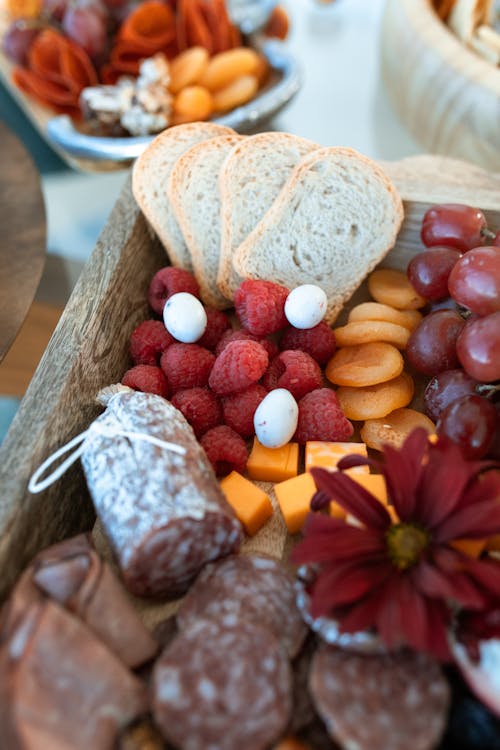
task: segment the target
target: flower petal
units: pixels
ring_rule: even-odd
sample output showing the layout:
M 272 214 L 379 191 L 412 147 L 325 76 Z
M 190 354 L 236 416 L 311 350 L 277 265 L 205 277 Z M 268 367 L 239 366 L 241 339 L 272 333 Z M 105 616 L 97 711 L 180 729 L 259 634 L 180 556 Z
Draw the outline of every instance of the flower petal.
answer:
M 342 618 L 339 623 L 340 632 L 344 632 L 353 633 L 374 628 L 382 601 L 380 587 L 377 587 L 357 602 L 353 603 L 346 614 Z
M 451 620 L 451 610 L 440 601 L 426 599 L 426 611 L 428 619 L 428 624 L 426 650 L 442 662 L 451 661 L 451 654 L 448 639 L 448 632 Z
M 349 513 L 354 516 L 365 525 L 376 529 L 385 530 L 391 525 L 391 519 L 386 509 L 375 497 L 349 476 L 339 471 L 331 472 L 321 468 L 312 468 L 311 473 L 318 489 L 327 494 Z
M 386 558 L 385 544 L 382 536 L 377 532 L 371 529 L 354 527 L 344 523 L 343 528 L 324 533 L 307 534 L 303 540 L 293 550 L 291 559 L 295 563 L 300 564 L 308 562 L 318 563 L 348 560 L 362 560 L 368 556 L 377 559 Z
M 457 539 L 477 539 L 486 537 L 500 532 L 500 502 L 496 500 L 487 500 L 465 506 L 455 512 L 446 519 L 434 530 L 432 537 L 435 542 L 442 543 Z
M 421 593 L 428 597 L 435 599 L 451 600 L 465 607 L 475 609 L 483 607 L 486 603 L 485 596 L 466 575 L 458 572 L 444 575 L 437 567 L 422 559 L 411 571 L 411 576 L 415 585 Z
M 395 508 L 398 517 L 403 521 L 414 520 L 415 504 L 415 491 L 419 481 L 424 457 L 426 452 L 429 448 L 428 436 L 425 430 L 418 428 L 411 433 L 399 451 L 388 444 L 384 448 L 384 464 L 382 469 L 386 482 L 389 497 Z
M 331 569 L 321 571 L 313 585 L 311 603 L 311 613 L 314 617 L 320 614 L 330 613 L 334 608 L 344 606 L 356 601 L 376 586 L 380 585 L 391 574 L 392 566 L 386 560 L 376 564 L 371 560 L 362 564 L 357 561 L 336 566 Z
M 474 475 L 469 463 L 465 461 L 458 446 L 446 440 L 442 440 L 431 447 L 427 462 L 423 468 L 417 493 L 418 499 L 418 519 L 426 526 L 433 529 L 455 510 L 468 483 Z
M 360 454 L 349 454 L 340 459 L 337 464 L 337 469 L 343 471 L 355 467 L 367 465 L 375 469 L 377 472 L 380 471 L 380 462 Z
M 491 595 L 492 594 L 496 597 L 500 597 L 500 564 L 492 559 L 486 560 L 476 560 L 472 558 L 467 558 L 465 563 L 468 574 Z

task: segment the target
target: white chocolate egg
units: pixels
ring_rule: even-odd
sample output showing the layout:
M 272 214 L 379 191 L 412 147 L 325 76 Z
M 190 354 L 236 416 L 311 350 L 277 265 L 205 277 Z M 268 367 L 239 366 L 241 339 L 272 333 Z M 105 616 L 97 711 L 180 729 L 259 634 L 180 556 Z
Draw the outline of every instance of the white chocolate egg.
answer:
M 198 341 L 205 331 L 207 324 L 207 317 L 203 306 L 199 299 L 187 292 L 180 292 L 171 296 L 167 301 L 163 310 L 163 318 L 165 326 L 169 333 L 178 341 L 185 343 L 192 343 Z
M 269 448 L 278 448 L 290 441 L 296 430 L 298 418 L 298 404 L 290 392 L 282 387 L 269 392 L 256 409 L 254 416 L 254 425 L 256 436 L 261 444 Z
M 284 309 L 285 315 L 290 324 L 296 328 L 301 329 L 307 329 L 312 328 L 321 322 L 325 315 L 327 310 L 327 297 L 325 292 L 320 287 L 310 284 L 304 284 L 293 289 L 286 298 Z

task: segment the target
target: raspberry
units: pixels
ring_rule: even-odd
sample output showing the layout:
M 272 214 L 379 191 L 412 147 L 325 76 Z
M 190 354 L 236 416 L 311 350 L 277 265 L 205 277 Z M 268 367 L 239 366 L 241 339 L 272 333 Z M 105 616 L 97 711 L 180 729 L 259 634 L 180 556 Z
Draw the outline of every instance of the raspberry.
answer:
M 197 341 L 198 345 L 202 346 L 212 351 L 214 351 L 223 335 L 231 328 L 231 322 L 226 314 L 219 310 L 205 306 L 205 310 L 207 317 L 207 325 L 203 336 Z
M 234 301 L 235 310 L 242 326 L 246 328 L 253 334 L 257 336 L 264 336 L 279 330 L 287 325 L 287 321 L 284 311 L 284 306 L 289 290 L 284 287 L 269 281 L 251 280 L 244 280 L 235 292 Z
M 230 342 L 216 359 L 209 378 L 209 385 L 218 395 L 224 395 L 241 391 L 259 380 L 267 368 L 268 362 L 268 356 L 266 351 L 259 343 L 249 340 L 238 340 Z
M 263 378 L 262 382 L 268 391 L 277 388 L 284 388 L 290 391 L 297 401 L 307 393 L 321 387 L 323 381 L 321 369 L 315 360 L 307 352 L 288 350 L 280 353 L 271 363 Z
M 159 270 L 153 277 L 150 283 L 148 295 L 149 306 L 161 317 L 166 300 L 175 293 L 183 292 L 187 292 L 199 298 L 199 287 L 197 281 L 191 273 L 184 269 L 171 266 L 167 266 Z
M 191 389 L 181 390 L 174 394 L 171 400 L 173 405 L 180 410 L 193 429 L 195 435 L 199 438 L 208 430 L 218 425 L 222 422 L 222 411 L 220 403 L 214 393 L 207 388 L 196 387 Z
M 225 476 L 234 470 L 242 474 L 245 470 L 248 456 L 247 447 L 243 439 L 229 427 L 225 425 L 220 425 L 207 431 L 202 437 L 200 442 L 206 453 L 212 465 L 217 476 Z
M 258 384 L 250 385 L 245 391 L 225 397 L 222 404 L 223 416 L 223 422 L 244 438 L 253 436 L 255 432 L 253 419 L 256 408 L 267 394 L 266 388 Z
M 324 367 L 335 351 L 336 347 L 335 334 L 328 324 L 324 320 L 317 325 L 309 329 L 298 329 L 291 326 L 285 330 L 280 340 L 280 350 L 300 350 L 305 352 L 318 362 L 319 365 Z
M 130 355 L 135 365 L 141 364 L 154 365 L 158 367 L 161 355 L 174 341 L 174 339 L 161 321 L 153 320 L 146 320 L 135 328 L 132 333 L 130 339 Z
M 245 329 L 242 328 L 225 332 L 218 343 L 215 352 L 218 357 L 230 341 L 241 340 L 247 340 L 256 341 L 262 345 L 266 350 L 270 361 L 278 352 L 278 348 L 274 341 L 266 338 L 260 338 L 254 335 Z
M 122 379 L 121 383 L 135 390 L 158 395 L 168 399 L 168 385 L 167 380 L 163 372 L 159 367 L 145 364 L 139 364 L 126 371 Z
M 202 387 L 207 385 L 210 373 L 214 365 L 215 355 L 197 344 L 173 343 L 161 356 L 160 365 L 167 378 L 170 389 L 172 393 L 182 390 L 197 387 Z
M 310 392 L 301 399 L 298 405 L 299 409 L 297 429 L 293 439 L 302 444 L 308 441 L 347 441 L 353 433 L 353 424 L 345 417 L 335 392 L 329 388 L 321 388 Z

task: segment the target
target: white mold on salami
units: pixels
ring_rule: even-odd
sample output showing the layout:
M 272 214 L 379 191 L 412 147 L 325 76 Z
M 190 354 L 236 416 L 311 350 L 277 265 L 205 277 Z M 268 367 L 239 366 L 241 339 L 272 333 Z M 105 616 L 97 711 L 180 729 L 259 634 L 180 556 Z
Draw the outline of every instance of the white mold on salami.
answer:
M 167 401 L 155 395 L 131 391 L 120 392 L 110 399 L 107 409 L 91 426 L 83 448 L 82 463 L 95 507 L 118 561 L 124 582 L 131 592 L 140 596 L 161 595 L 174 596 L 185 591 L 191 581 L 205 564 L 238 549 L 243 536 L 241 526 L 224 497 L 204 452 L 182 414 Z M 185 448 L 184 456 L 133 435 L 146 435 Z M 104 428 L 113 435 L 103 434 Z M 133 433 L 129 437 L 119 433 Z
M 448 685 L 437 662 L 425 655 L 407 651 L 383 655 L 366 655 L 356 654 L 323 644 L 314 655 L 310 671 L 309 688 L 316 708 L 332 738 L 347 750 L 373 750 L 378 747 L 388 750 L 432 750 L 437 744 L 444 731 L 450 697 Z
M 268 628 L 282 643 L 291 659 L 298 653 L 305 638 L 307 631 L 295 603 L 295 596 L 293 580 L 284 564 L 279 561 L 266 557 L 245 555 L 237 556 L 233 555 L 205 567 L 188 592 L 177 614 L 178 629 L 185 629 L 201 618 L 216 619 L 227 625 L 233 625 L 242 620 L 250 620 Z
M 250 622 L 242 621 L 235 626 L 229 626 L 217 621 L 200 620 L 178 635 L 156 663 L 153 678 L 153 712 L 155 720 L 167 740 L 180 750 L 266 750 L 282 735 L 288 723 L 291 707 L 291 678 L 288 660 L 278 641 L 268 630 Z

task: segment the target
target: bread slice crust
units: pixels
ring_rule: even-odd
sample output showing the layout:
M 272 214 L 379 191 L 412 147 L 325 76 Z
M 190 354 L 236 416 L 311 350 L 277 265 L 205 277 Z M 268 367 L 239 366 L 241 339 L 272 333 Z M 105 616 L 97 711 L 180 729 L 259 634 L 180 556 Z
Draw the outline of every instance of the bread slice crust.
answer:
M 290 288 L 310 282 L 324 288 L 328 300 L 326 319 L 330 324 L 334 321 L 345 303 L 366 277 L 394 245 L 404 215 L 402 202 L 393 184 L 377 164 L 351 149 L 330 147 L 317 150 L 304 157 L 294 170 L 270 209 L 233 255 L 233 263 L 237 273 L 244 278 L 269 279 Z
M 229 135 L 221 135 L 193 145 L 177 160 L 171 172 L 167 188 L 168 197 L 173 208 L 191 258 L 194 274 L 199 284 L 201 298 L 207 304 L 218 309 L 224 309 L 231 306 L 232 302 L 220 292 L 216 283 L 219 264 L 221 237 L 219 184 L 218 178 L 221 165 L 233 147 L 243 138 L 233 133 Z
M 159 238 L 173 264 L 192 271 L 192 262 L 174 212 L 167 194 L 167 185 L 172 168 L 179 157 L 193 145 L 213 137 L 234 133 L 232 129 L 209 122 L 198 122 L 167 128 L 154 139 L 135 162 L 132 173 L 132 190 L 136 201 L 150 225 Z

